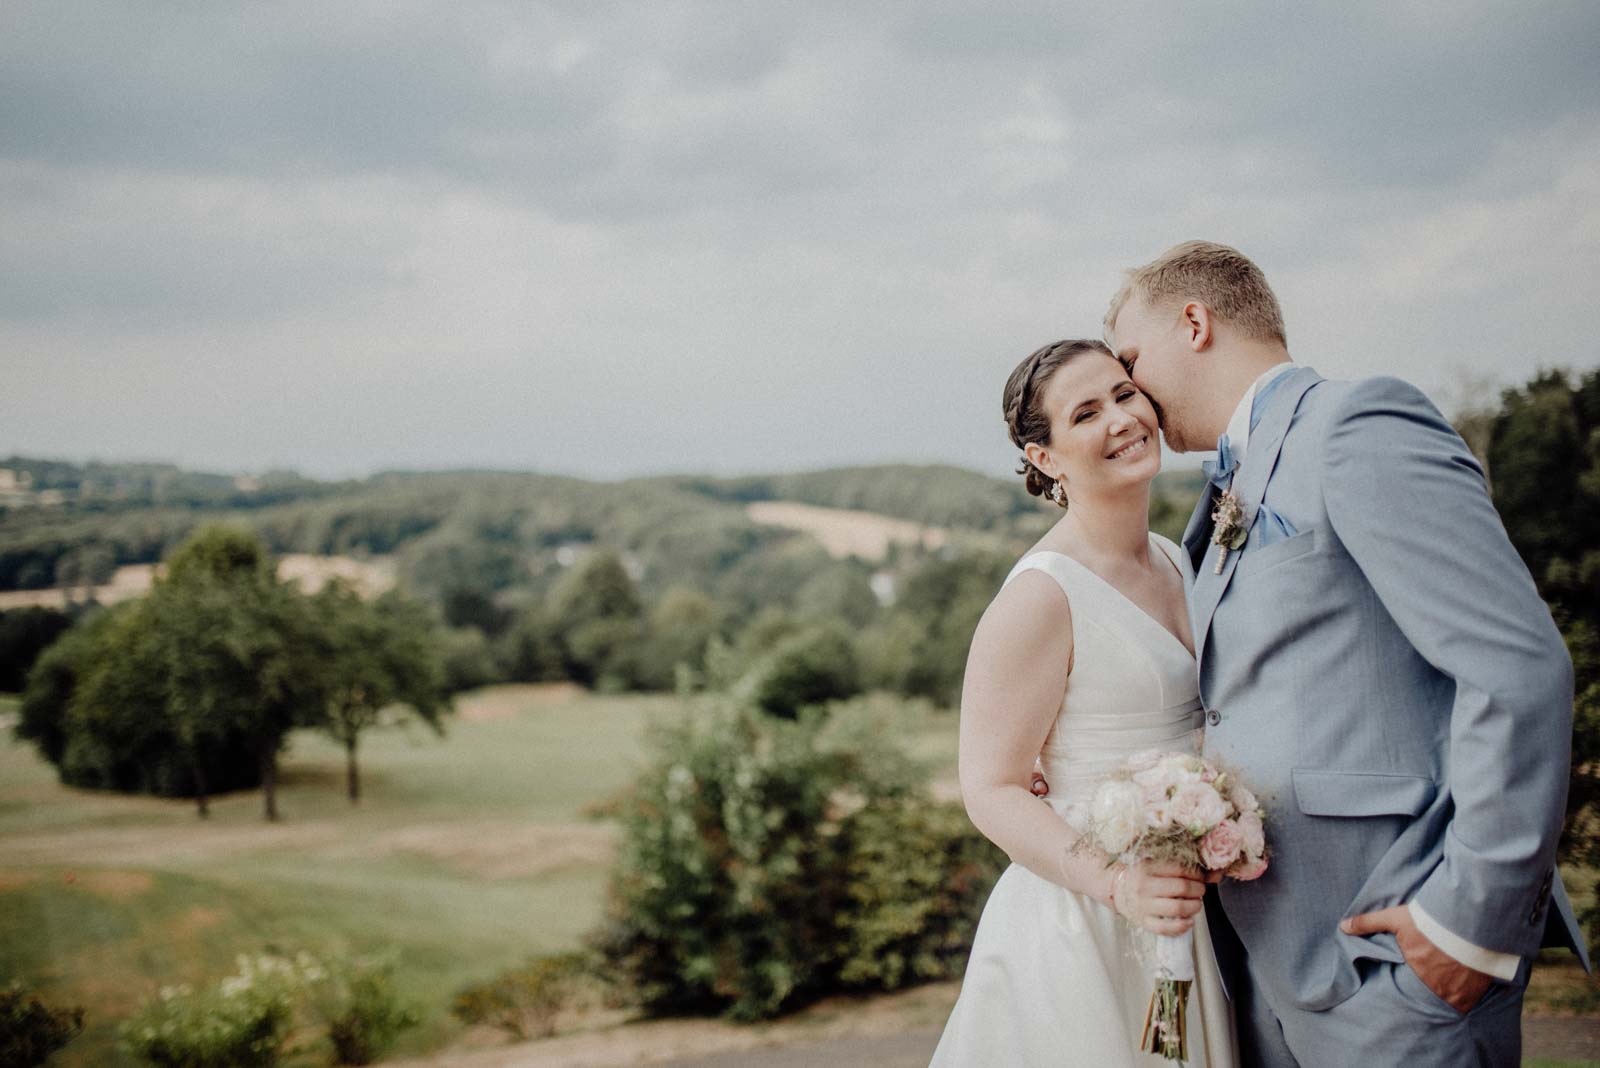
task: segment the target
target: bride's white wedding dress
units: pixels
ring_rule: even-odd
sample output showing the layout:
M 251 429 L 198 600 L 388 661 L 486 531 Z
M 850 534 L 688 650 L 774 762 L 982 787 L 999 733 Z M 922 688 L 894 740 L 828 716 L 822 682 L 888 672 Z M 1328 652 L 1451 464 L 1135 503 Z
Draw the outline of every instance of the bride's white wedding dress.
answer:
M 1067 890 L 1014 863 L 999 877 L 982 915 L 958 999 L 933 1058 L 935 1068 L 1072 1066 L 1122 1068 L 1173 1064 L 1137 1048 L 1154 982 L 1148 964 L 1153 936 L 1134 928 L 1097 900 Z M 1086 800 L 1099 782 L 1133 753 L 1153 748 L 1168 751 L 1197 748 L 1203 721 L 1194 658 L 1172 633 L 1083 565 L 1057 552 L 1037 552 L 1019 561 L 1007 579 L 1034 568 L 1056 579 L 1070 600 L 1074 644 L 1073 664 L 1063 704 L 1040 756 L 1050 789 L 1049 804 L 1065 818 L 1072 804 Z M 1236 1068 L 1235 1033 L 1201 912 L 1195 927 L 1196 975 L 1188 1011 L 1191 1067 Z M 1182 571 L 1186 562 L 1176 544 L 1154 534 L 1151 541 Z

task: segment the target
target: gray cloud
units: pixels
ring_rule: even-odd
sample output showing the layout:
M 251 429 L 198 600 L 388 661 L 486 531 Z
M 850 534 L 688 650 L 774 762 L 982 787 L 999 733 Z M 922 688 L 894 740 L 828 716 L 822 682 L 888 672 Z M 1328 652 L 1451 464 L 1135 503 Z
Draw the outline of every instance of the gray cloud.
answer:
M 1302 7 L 1130 8 L 1107 14 L 1031 0 L 994 9 L 941 2 L 780 6 L 740 4 L 9 5 L 0 16 L 0 346 L 0 450 L 154 456 L 232 468 L 284 463 L 320 471 L 478 462 L 612 475 L 685 468 L 750 469 L 889 459 L 938 459 L 1003 471 L 1010 453 L 997 419 L 999 382 L 1014 361 L 1048 338 L 1093 332 L 1121 270 L 1188 236 L 1230 240 L 1257 258 L 1281 291 L 1297 355 L 1336 375 L 1395 369 L 1436 390 L 1464 367 L 1511 381 L 1544 363 L 1595 363 L 1584 320 L 1600 258 L 1600 75 L 1591 59 L 1600 13 L 1580 3 Z

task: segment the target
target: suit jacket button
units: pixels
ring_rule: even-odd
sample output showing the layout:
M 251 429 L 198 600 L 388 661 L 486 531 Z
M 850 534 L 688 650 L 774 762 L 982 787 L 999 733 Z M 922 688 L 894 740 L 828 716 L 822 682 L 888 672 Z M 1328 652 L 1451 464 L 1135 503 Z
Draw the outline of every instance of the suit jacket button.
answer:
M 1208 712 L 1207 721 L 1211 726 L 1216 726 L 1220 724 L 1222 717 L 1219 710 L 1213 709 Z

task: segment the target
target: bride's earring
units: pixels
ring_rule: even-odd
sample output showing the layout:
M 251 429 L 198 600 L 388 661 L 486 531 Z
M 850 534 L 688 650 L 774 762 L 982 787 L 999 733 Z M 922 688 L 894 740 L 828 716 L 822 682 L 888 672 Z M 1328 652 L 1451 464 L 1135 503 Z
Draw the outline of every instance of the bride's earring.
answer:
M 1058 479 L 1053 483 L 1049 493 L 1050 499 L 1060 507 L 1064 509 L 1068 508 L 1068 501 L 1064 485 L 1062 480 Z

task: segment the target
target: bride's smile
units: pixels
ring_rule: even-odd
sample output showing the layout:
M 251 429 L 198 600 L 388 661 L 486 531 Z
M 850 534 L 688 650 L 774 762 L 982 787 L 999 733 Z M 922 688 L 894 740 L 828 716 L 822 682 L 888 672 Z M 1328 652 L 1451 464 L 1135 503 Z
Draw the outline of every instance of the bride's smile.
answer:
M 1108 456 L 1108 459 L 1116 460 L 1138 455 L 1144 451 L 1149 439 L 1148 434 L 1141 434 L 1137 439 L 1119 448 Z

